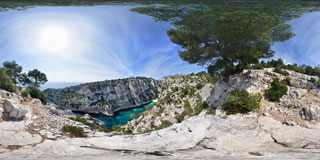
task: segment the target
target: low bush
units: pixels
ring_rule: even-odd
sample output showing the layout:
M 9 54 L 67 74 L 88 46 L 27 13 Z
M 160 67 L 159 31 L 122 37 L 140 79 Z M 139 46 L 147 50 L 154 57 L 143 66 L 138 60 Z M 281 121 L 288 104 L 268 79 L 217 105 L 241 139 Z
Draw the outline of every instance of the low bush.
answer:
M 124 134 L 128 135 L 133 134 L 133 131 L 129 129 L 128 129 L 124 131 Z
M 289 76 L 289 73 L 287 71 L 280 69 L 282 68 L 276 67 L 273 71 L 277 73 L 281 74 L 285 76 Z
M 72 116 L 70 119 L 84 124 L 94 129 L 95 129 L 99 128 L 97 127 L 89 122 L 88 123 L 87 119 L 79 117 L 73 118 Z
M 194 87 L 197 87 L 195 88 L 199 90 L 204 87 L 204 84 L 203 83 L 199 83 Z
M 6 90 L 6 91 L 10 92 L 14 92 L 16 91 L 16 87 L 14 83 L 13 83 L 11 79 L 7 74 L 5 70 L 6 69 L 0 68 L 0 89 Z
M 206 109 L 208 111 L 205 113 L 215 115 L 216 114 L 216 110 L 214 108 L 210 107 Z
M 70 133 L 72 137 L 86 137 L 85 133 L 84 132 L 83 128 L 78 127 L 74 126 L 67 125 L 63 126 L 62 131 L 62 132 L 69 133 Z
M 274 78 L 272 84 L 271 82 L 271 87 L 268 92 L 268 99 L 273 102 L 279 102 L 282 97 L 286 94 L 288 90 L 287 86 L 281 84 L 278 78 Z
M 30 91 L 30 96 L 33 98 L 39 99 L 43 104 L 46 104 L 48 101 L 44 93 L 39 89 L 35 87 L 29 87 Z
M 228 115 L 231 114 L 242 113 L 246 113 L 254 110 L 260 108 L 260 103 L 262 98 L 260 94 L 249 94 L 248 91 L 244 90 L 237 90 L 228 94 L 225 101 L 222 105 L 222 109 L 226 111 Z
M 169 127 L 173 124 L 172 123 L 166 120 L 162 120 L 161 123 L 161 125 L 157 127 L 156 126 L 156 130 L 157 130 Z
M 315 83 L 320 89 L 320 80 Z
M 190 104 L 188 100 L 185 100 L 184 103 L 184 112 L 186 112 L 186 115 L 191 116 L 193 112 L 193 111 Z
M 25 98 L 29 97 L 30 95 L 30 90 L 31 89 L 27 88 L 21 91 L 21 95 Z
M 320 88 L 320 80 L 317 81 L 316 79 L 312 77 L 310 80 L 310 82 L 314 83 L 315 84 Z

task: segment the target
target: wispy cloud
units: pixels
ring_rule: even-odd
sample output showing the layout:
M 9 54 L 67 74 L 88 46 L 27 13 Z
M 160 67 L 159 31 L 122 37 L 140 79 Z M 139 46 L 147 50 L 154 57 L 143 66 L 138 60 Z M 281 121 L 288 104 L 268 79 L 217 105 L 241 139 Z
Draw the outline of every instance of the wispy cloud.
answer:
M 287 41 L 274 44 L 273 48 L 276 52 L 275 58 L 283 58 L 288 63 L 296 63 L 301 64 L 316 65 L 320 64 L 320 21 L 317 20 L 320 19 L 320 12 L 314 12 L 312 13 L 308 13 L 299 18 L 293 20 L 288 23 L 292 26 L 292 30 L 296 35 L 296 36 Z
M 0 13 L 0 50 L 0 61 L 11 60 L 15 60 L 25 68 L 25 71 L 35 68 L 39 69 L 46 73 L 50 82 L 88 82 L 127 77 L 132 76 L 144 76 L 160 78 L 164 75 L 183 72 L 184 73 L 195 71 L 203 70 L 203 68 L 182 62 L 177 53 L 179 47 L 171 43 L 166 31 L 172 27 L 169 23 L 161 22 L 157 22 L 151 17 L 131 12 L 129 6 L 97 6 L 93 7 L 39 7 L 30 9 L 23 11 L 12 11 L 4 13 Z M 58 52 L 49 52 L 43 49 L 39 42 L 39 33 L 47 26 L 57 26 L 64 29 L 68 32 L 70 42 L 69 46 Z

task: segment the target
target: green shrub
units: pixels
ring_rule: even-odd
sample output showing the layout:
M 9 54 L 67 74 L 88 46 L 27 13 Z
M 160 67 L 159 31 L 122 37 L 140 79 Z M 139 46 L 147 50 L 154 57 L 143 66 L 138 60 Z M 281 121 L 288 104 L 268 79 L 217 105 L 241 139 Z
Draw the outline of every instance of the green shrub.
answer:
M 133 134 L 132 130 L 128 129 L 124 131 L 124 134 L 128 135 Z
M 112 132 L 112 129 L 110 128 L 99 128 L 98 130 L 99 132 L 103 132 L 107 133 Z
M 173 87 L 172 90 L 172 92 L 176 92 L 180 90 L 179 89 L 178 87 Z
M 320 88 L 320 80 L 317 81 L 316 79 L 312 77 L 310 80 L 310 82 L 314 83 L 315 84 Z
M 195 91 L 194 87 L 190 87 L 188 93 L 189 96 L 193 96 L 195 92 Z
M 162 120 L 164 121 L 160 121 L 162 122 L 160 126 L 156 127 L 156 131 L 157 130 L 161 129 L 166 128 L 172 125 L 172 123 L 166 120 Z
M 278 78 L 274 78 L 272 84 L 271 82 L 271 87 L 268 92 L 268 99 L 273 102 L 279 102 L 282 97 L 286 94 L 288 90 L 287 86 L 283 85 L 280 83 Z
M 257 109 L 260 107 L 260 103 L 262 98 L 260 94 L 249 94 L 248 91 L 244 90 L 237 90 L 231 93 L 227 94 L 226 100 L 225 101 L 222 105 L 222 109 L 226 111 L 227 113 L 228 114 L 245 113 L 255 110 L 253 109 Z
M 97 127 L 93 124 L 91 124 L 91 123 L 87 121 L 87 119 L 79 117 L 73 118 L 72 116 L 70 119 L 84 124 L 94 129 L 95 129 L 99 128 Z
M 16 87 L 14 83 L 13 83 L 11 79 L 7 74 L 5 70 L 6 69 L 0 68 L 0 89 L 3 89 L 9 92 L 14 92 L 16 91 Z
M 34 87 L 29 87 L 30 91 L 30 96 L 33 98 L 39 99 L 43 104 L 46 104 L 48 101 L 44 93 L 39 90 L 38 88 Z
M 205 113 L 215 115 L 216 114 L 216 110 L 214 108 L 210 107 L 206 109 L 208 111 Z
M 284 70 L 284 72 L 281 68 L 277 67 L 273 70 L 273 71 L 277 73 L 281 74 L 285 76 L 289 76 L 289 73 L 288 72 Z
M 197 88 L 195 89 L 201 90 L 199 89 L 203 88 L 204 84 L 203 83 L 198 83 L 195 87 Z
M 315 84 L 320 88 L 320 80 L 318 80 Z
M 83 128 L 78 127 L 74 126 L 67 125 L 63 126 L 62 131 L 68 133 L 70 133 L 72 137 L 86 137 L 86 136 L 84 132 Z
M 162 106 L 159 110 L 160 115 L 162 112 L 163 114 L 163 112 L 165 108 L 165 107 Z
M 286 79 L 284 81 L 285 85 L 291 86 L 291 78 L 290 77 L 286 77 Z
M 124 130 L 120 127 L 122 126 L 117 125 L 116 126 L 112 126 L 112 130 L 116 132 L 122 132 Z
M 191 116 L 193 112 L 193 111 L 190 104 L 188 100 L 185 100 L 184 103 L 184 110 L 186 113 L 186 115 Z
M 312 77 L 310 80 L 310 82 L 315 83 L 318 81 L 316 79 Z
M 30 96 L 30 90 L 31 89 L 27 88 L 23 90 L 22 91 L 21 93 L 24 98 L 26 98 Z
M 204 103 L 206 106 L 206 102 L 202 102 L 202 96 L 201 98 L 200 94 L 195 95 L 197 96 L 197 102 L 196 100 L 197 104 L 194 108 L 194 115 L 198 115 L 202 112 L 205 107 L 204 108 Z
M 179 115 L 178 114 L 175 118 L 177 119 L 178 123 L 180 123 L 185 119 L 183 118 L 187 115 L 185 111 L 183 112 Z

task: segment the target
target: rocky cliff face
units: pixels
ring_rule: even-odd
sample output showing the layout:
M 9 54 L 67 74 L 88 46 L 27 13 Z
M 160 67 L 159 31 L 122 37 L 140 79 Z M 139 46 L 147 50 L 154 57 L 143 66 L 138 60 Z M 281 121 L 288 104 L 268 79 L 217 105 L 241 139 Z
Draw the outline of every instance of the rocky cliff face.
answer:
M 132 130 L 135 133 L 139 133 L 157 129 L 171 125 L 198 114 L 207 108 L 211 108 L 217 111 L 218 116 L 226 117 L 225 113 L 220 109 L 220 105 L 224 102 L 227 94 L 235 90 L 245 89 L 250 93 L 258 93 L 263 96 L 261 103 L 260 109 L 255 111 L 257 113 L 267 115 L 279 121 L 284 124 L 293 125 L 308 126 L 308 122 L 320 122 L 320 87 L 315 84 L 312 80 L 319 81 L 318 77 L 298 73 L 288 70 L 289 75 L 285 76 L 273 71 L 273 68 L 266 68 L 262 70 L 246 70 L 236 75 L 232 76 L 227 80 L 219 80 L 213 84 L 215 79 L 205 74 L 187 75 L 179 75 L 166 77 L 162 79 L 169 86 L 160 93 L 158 103 L 151 109 L 143 113 L 143 114 L 127 124 L 124 128 Z M 270 102 L 267 97 L 267 93 L 274 78 L 279 78 L 282 83 L 287 83 L 288 91 L 280 100 L 280 102 Z
M 117 111 L 138 106 L 143 105 L 150 102 L 157 97 L 163 86 L 162 82 L 149 78 L 127 78 L 129 79 L 109 80 L 100 82 L 90 83 L 80 85 L 66 88 L 62 89 L 48 89 L 44 91 L 49 99 L 54 102 L 62 108 L 67 109 L 74 111 L 78 111 L 90 113 L 103 113 L 109 115 L 111 115 Z

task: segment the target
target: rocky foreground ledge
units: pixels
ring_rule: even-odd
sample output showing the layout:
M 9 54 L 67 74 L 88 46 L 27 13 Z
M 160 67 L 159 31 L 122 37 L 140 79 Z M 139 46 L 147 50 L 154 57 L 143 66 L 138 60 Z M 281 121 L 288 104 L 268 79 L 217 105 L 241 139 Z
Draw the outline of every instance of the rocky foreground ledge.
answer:
M 67 113 L 60 113 L 50 106 L 44 106 L 37 100 L 24 101 L 19 95 L 14 94 L 7 96 L 6 91 L 1 91 L 0 108 L 8 107 L 7 101 L 15 101 L 13 106 L 27 111 L 24 117 L 12 117 L 6 117 L 10 112 L 3 109 L 3 119 L 0 123 L 0 159 L 76 159 L 200 159 L 315 159 L 320 156 L 320 125 L 319 121 L 320 95 L 320 89 L 310 81 L 313 77 L 289 71 L 290 83 L 288 93 L 278 102 L 270 102 L 263 98 L 260 110 L 248 114 L 226 115 L 217 107 L 215 115 L 207 114 L 208 110 L 204 110 L 199 114 L 187 117 L 181 123 L 173 121 L 170 127 L 141 134 L 131 135 L 116 135 L 112 133 L 106 133 L 98 132 L 83 124 L 70 120 Z M 287 77 L 274 72 L 270 69 L 245 71 L 231 78 L 227 81 L 218 81 L 212 87 L 208 86 L 196 91 L 203 99 L 213 106 L 218 106 L 223 100 L 225 94 L 236 89 L 246 89 L 252 93 L 264 93 L 268 89 L 273 78 L 287 79 Z M 88 135 L 88 138 L 71 138 L 60 131 L 65 124 L 83 127 Z M 147 111 L 142 119 L 146 120 L 158 115 L 158 105 L 151 110 Z M 170 113 L 170 109 L 174 104 L 165 104 L 162 113 L 170 115 L 173 119 L 177 113 Z M 181 82 L 175 78 L 168 90 L 172 92 L 171 87 L 181 86 Z M 141 128 L 148 127 L 150 123 L 143 123 Z M 160 95 L 166 97 L 166 90 Z M 132 122 L 128 127 L 134 127 Z M 140 123 L 137 119 L 135 123 Z M 138 127 L 133 130 L 138 131 Z M 188 99 L 193 97 L 184 97 Z

